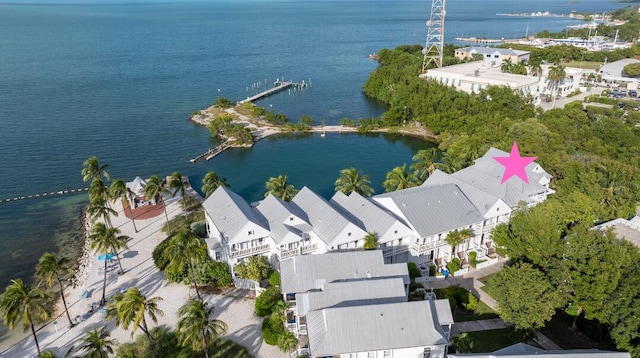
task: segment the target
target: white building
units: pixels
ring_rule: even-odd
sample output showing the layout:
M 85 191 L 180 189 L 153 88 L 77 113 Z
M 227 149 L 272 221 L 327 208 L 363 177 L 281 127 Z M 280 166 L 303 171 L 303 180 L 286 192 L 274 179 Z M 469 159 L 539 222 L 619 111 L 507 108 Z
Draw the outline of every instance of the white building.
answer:
M 460 48 L 455 49 L 454 55 L 457 59 L 462 60 L 472 59 L 474 55 L 481 55 L 484 61 L 494 65 L 500 65 L 503 61 L 510 60 L 513 64 L 522 62 L 527 63 L 531 53 L 527 51 L 515 50 L 508 48 L 482 47 L 477 46 L 472 47 Z
M 491 86 L 506 86 L 523 94 L 532 96 L 534 103 L 539 104 L 542 96 L 558 94 L 563 97 L 579 88 L 582 70 L 575 68 L 564 68 L 567 76 L 563 82 L 559 84 L 558 89 L 549 87 L 548 74 L 550 66 L 544 65 L 542 76 L 519 75 L 501 72 L 500 64 L 486 61 L 474 61 L 472 62 L 438 68 L 430 69 L 419 77 L 434 80 L 467 93 L 476 93 Z
M 512 211 L 520 205 L 532 206 L 543 201 L 554 192 L 549 186 L 551 176 L 533 161 L 526 168 L 529 185 L 516 176 L 501 184 L 504 167 L 492 158 L 509 155 L 505 152 L 492 148 L 482 157 L 477 159 L 473 165 L 457 172 L 449 174 L 436 170 L 421 186 L 365 198 L 356 193 L 347 195 L 337 192 L 329 202 L 305 186 L 288 204 L 270 195 L 252 207 L 242 198 L 226 188 L 218 188 L 204 203 L 208 235 L 206 240 L 211 258 L 229 263 L 232 269 L 238 263 L 254 255 L 265 255 L 276 268 L 288 259 L 307 254 L 320 254 L 332 251 L 361 250 L 367 233 L 372 232 L 378 236 L 378 247 L 387 263 L 411 261 L 442 266 L 456 257 L 464 264 L 470 253 L 475 252 L 477 258 L 483 258 L 495 249 L 489 232 L 498 224 L 508 222 Z M 471 235 L 453 249 L 446 241 L 447 236 L 454 230 L 469 230 Z
M 285 302 L 291 307 L 287 313 L 287 328 L 296 334 L 300 345 L 296 355 L 306 354 L 313 357 L 422 357 L 428 352 L 432 358 L 444 357 L 453 320 L 448 300 L 407 302 L 409 276 L 406 264 L 385 264 L 380 250 L 370 251 L 357 251 L 297 256 L 282 262 L 281 269 L 282 290 Z

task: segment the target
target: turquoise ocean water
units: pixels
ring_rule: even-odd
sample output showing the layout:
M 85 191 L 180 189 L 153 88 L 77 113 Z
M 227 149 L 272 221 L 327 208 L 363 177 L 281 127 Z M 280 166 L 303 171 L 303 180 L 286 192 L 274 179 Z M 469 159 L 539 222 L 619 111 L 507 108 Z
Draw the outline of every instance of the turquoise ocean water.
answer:
M 189 177 L 197 187 L 206 171 L 217 170 L 247 201 L 260 199 L 266 178 L 285 172 L 296 186 L 306 185 L 329 198 L 339 169 L 353 165 L 369 173 L 378 192 L 386 171 L 411 159 L 414 152 L 428 145 L 412 138 L 331 134 L 327 136 L 275 137 L 259 142 L 251 149 L 232 149 L 210 161 L 190 164 L 188 160 L 211 146 L 208 131 L 187 121 L 189 114 L 212 103 L 218 95 L 237 100 L 247 97 L 253 84 L 282 78 L 313 83 L 310 89 L 296 94 L 284 92 L 256 103 L 297 121 L 302 114 L 334 124 L 342 117 L 356 118 L 381 115 L 385 107 L 362 96 L 360 88 L 377 63 L 367 58 L 370 53 L 401 44 L 424 44 L 431 1 L 376 0 L 370 1 L 272 1 L 128 2 L 79 1 L 67 2 L 40 0 L 36 2 L 0 2 L 0 199 L 85 186 L 79 173 L 85 158 L 96 155 L 111 166 L 111 175 L 131 180 L 134 176 L 167 175 L 176 170 Z M 79 229 L 79 213 L 86 196 L 78 195 L 0 204 L 0 289 L 13 277 L 29 278 L 39 255 Z M 557 30 L 576 22 L 567 19 L 496 17 L 496 12 L 568 11 L 599 12 L 623 6 L 599 0 L 518 2 L 499 0 L 452 0 L 447 3 L 447 41 L 459 36 L 513 37 L 544 29 Z

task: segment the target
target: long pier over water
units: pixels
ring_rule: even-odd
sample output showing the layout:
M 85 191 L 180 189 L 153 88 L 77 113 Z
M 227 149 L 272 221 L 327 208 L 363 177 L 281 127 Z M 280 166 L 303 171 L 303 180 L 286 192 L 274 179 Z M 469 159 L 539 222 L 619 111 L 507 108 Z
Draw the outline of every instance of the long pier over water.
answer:
M 240 104 L 248 102 L 252 102 L 276 93 L 288 88 L 292 87 L 299 88 L 304 88 L 308 86 L 308 84 L 304 82 L 280 81 L 279 80 L 274 82 L 274 87 L 271 88 L 252 96 L 238 102 Z
M 57 191 L 40 193 L 31 195 L 14 197 L 12 198 L 0 199 L 0 203 L 3 203 L 19 201 L 29 199 L 45 198 L 54 196 L 59 195 L 79 193 L 84 192 L 89 190 L 89 188 L 80 188 L 78 189 L 63 190 Z

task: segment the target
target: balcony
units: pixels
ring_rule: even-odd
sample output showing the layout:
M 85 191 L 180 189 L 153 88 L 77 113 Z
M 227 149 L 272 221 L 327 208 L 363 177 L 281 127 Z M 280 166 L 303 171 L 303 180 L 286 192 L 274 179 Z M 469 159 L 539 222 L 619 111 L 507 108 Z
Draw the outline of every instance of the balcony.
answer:
M 302 246 L 301 249 L 301 254 L 306 254 L 317 250 L 318 246 L 318 244 L 310 244 L 312 245 Z
M 300 248 L 293 248 L 295 249 L 286 250 L 282 250 L 280 256 L 281 259 L 286 259 L 300 254 Z
M 236 258 L 246 256 L 250 256 L 263 253 L 269 251 L 270 249 L 270 245 L 268 244 L 264 244 L 266 245 L 262 245 L 245 249 L 239 250 L 232 250 L 230 254 L 231 259 L 232 258 Z
M 418 253 L 419 254 L 425 253 L 436 248 L 440 246 L 449 245 L 443 240 L 438 240 L 440 241 L 431 242 L 423 244 L 413 243 L 412 244 L 411 249 Z

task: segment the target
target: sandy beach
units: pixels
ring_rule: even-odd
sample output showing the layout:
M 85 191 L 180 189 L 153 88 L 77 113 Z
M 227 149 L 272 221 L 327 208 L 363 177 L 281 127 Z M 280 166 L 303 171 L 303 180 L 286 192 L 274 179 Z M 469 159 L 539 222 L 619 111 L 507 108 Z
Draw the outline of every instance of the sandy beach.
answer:
M 146 297 L 162 297 L 159 307 L 165 315 L 159 318 L 158 325 L 176 326 L 178 320 L 177 311 L 189 298 L 195 296 L 195 290 L 185 285 L 169 283 L 162 272 L 155 267 L 151 255 L 154 247 L 166 237 L 160 229 L 165 222 L 165 215 L 143 220 L 135 220 L 139 232 L 135 232 L 132 222 L 124 216 L 122 204 L 118 201 L 112 206 L 120 214 L 112 219 L 113 225 L 119 228 L 123 234 L 132 237 L 128 244 L 129 248 L 119 254 L 125 273 L 119 276 L 116 268 L 108 272 L 106 294 L 108 298 L 120 291 L 136 286 Z M 58 310 L 57 318 L 52 320 L 37 332 L 41 350 L 50 350 L 59 357 L 66 354 L 74 344 L 87 330 L 106 325 L 118 343 L 133 341 L 129 331 L 119 328 L 115 328 L 113 323 L 105 320 L 104 315 L 99 309 L 89 313 L 91 306 L 96 306 L 100 301 L 102 294 L 102 275 L 98 269 L 104 266 L 93 252 L 85 251 L 75 284 L 66 287 L 65 294 L 71 317 L 86 317 L 83 321 L 71 328 L 62 309 Z M 278 358 L 289 357 L 276 347 L 264 344 L 261 335 L 262 319 L 254 315 L 254 300 L 247 299 L 242 290 L 233 290 L 225 295 L 202 294 L 203 298 L 215 307 L 215 317 L 228 323 L 228 331 L 226 337 L 246 347 L 255 357 Z M 30 335 L 0 352 L 0 357 L 35 357 L 37 353 L 33 337 Z M 166 202 L 169 219 L 183 213 L 179 203 L 180 197 L 172 198 L 166 197 Z M 191 188 L 190 195 L 198 195 Z M 88 294 L 86 298 L 81 297 L 86 290 Z

